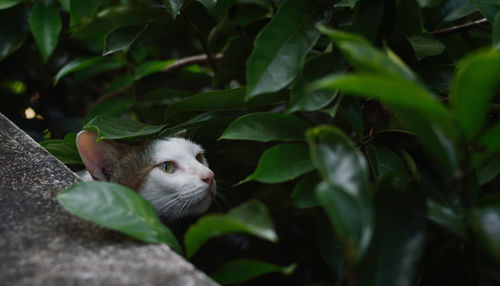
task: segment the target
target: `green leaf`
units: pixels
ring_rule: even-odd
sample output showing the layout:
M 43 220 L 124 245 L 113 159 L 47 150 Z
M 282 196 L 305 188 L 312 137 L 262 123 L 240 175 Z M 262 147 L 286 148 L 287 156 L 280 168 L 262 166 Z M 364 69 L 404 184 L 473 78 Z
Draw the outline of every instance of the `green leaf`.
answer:
M 334 7 L 347 7 L 351 9 L 353 9 L 356 5 L 359 0 L 341 0 L 334 4 Z
M 128 97 L 123 98 L 114 98 L 100 103 L 93 107 L 83 118 L 82 123 L 84 125 L 97 116 L 104 115 L 113 117 L 113 116 L 117 117 L 121 116 L 131 109 L 134 105 L 134 99 Z
M 358 35 L 330 29 L 322 26 L 319 26 L 320 31 L 327 36 L 337 45 L 348 60 L 358 71 L 374 73 L 381 75 L 386 75 L 408 80 L 414 82 L 418 82 L 418 80 L 408 67 L 398 58 L 393 53 L 385 54 L 375 48 L 363 38 Z
M 303 0 L 296 0 L 294 1 L 287 1 L 278 11 L 271 21 L 260 33 L 255 40 L 254 49 L 248 61 L 246 72 L 248 85 L 247 97 L 251 98 L 263 93 L 268 93 L 280 90 L 289 84 L 294 78 L 299 71 L 307 54 L 319 37 L 319 32 L 316 28 L 317 24 L 325 20 L 324 16 L 324 12 L 320 5 L 315 1 Z
M 2 0 L 0 3 L 0 10 L 7 9 L 16 5 L 20 3 L 25 2 L 25 0 Z
M 500 51 L 486 51 L 468 57 L 460 62 L 451 90 L 451 105 L 453 114 L 465 133 L 467 139 L 471 139 L 481 130 L 491 97 L 493 96 L 495 88 L 499 85 L 500 71 Z
M 462 214 L 457 213 L 453 210 L 447 207 L 432 200 L 427 200 L 427 206 L 428 210 L 427 217 L 429 220 L 439 225 L 456 234 L 462 238 L 466 239 L 465 229 L 464 218 Z
M 99 69 L 96 71 L 92 71 L 92 75 L 103 70 L 97 68 L 102 65 L 111 68 L 118 68 L 124 65 L 123 60 L 119 59 L 108 58 L 102 57 L 94 57 L 92 58 L 78 58 L 68 63 L 61 68 L 56 75 L 54 79 L 54 85 L 56 85 L 61 78 L 69 74 L 77 72 L 77 71 L 92 70 Z
M 376 193 L 375 204 L 376 213 L 375 228 L 371 245 L 365 257 L 359 266 L 359 285 L 413 286 L 417 278 L 416 274 L 419 267 L 419 262 L 424 245 L 424 238 L 426 222 L 425 217 L 426 212 L 425 197 L 423 190 L 411 185 L 395 186 L 399 180 L 393 180 L 392 186 L 387 183 L 382 183 Z
M 70 0 L 70 9 L 71 21 L 71 25 L 74 25 L 78 23 L 84 18 L 96 12 L 102 1 L 103 0 Z
M 178 14 L 180 14 L 180 11 L 185 1 L 186 0 L 162 0 L 167 10 L 173 19 L 175 19 Z
M 303 179 L 296 185 L 292 192 L 291 196 L 294 202 L 294 206 L 299 209 L 304 208 L 308 208 L 315 207 L 320 205 L 315 195 L 315 190 L 316 186 L 319 182 L 318 176 L 316 172 L 309 174 L 305 175 Z
M 371 167 L 372 172 L 374 177 L 376 181 L 380 181 L 384 178 L 388 176 L 397 176 L 404 179 L 408 178 L 408 174 L 406 165 L 404 161 L 395 153 L 386 148 L 379 147 L 374 145 L 370 145 L 366 147 L 366 154 Z
M 76 144 L 76 133 L 67 133 L 63 140 L 45 140 L 39 143 L 43 147 L 59 160 L 65 164 L 83 164 L 80 157 Z
M 265 205 L 257 201 L 249 201 L 240 206 L 233 209 L 225 215 L 216 214 L 212 215 L 207 215 L 203 217 L 195 224 L 189 228 L 184 238 L 187 255 L 188 258 L 192 257 L 206 241 L 213 237 L 231 233 L 244 233 L 256 236 L 269 241 L 276 242 L 278 238 L 274 230 L 274 226 L 267 209 Z
M 452 0 L 448 0 L 446 4 L 441 6 L 441 15 L 443 15 L 443 22 L 451 22 L 465 17 L 479 10 L 478 9 L 477 5 L 466 0 L 458 0 L 460 1 Z
M 500 4 L 498 1 L 494 0 L 470 0 L 470 2 L 475 3 L 477 6 L 482 15 L 492 24 L 494 23 L 495 16 L 500 10 Z
M 71 186 L 64 192 L 58 194 L 57 199 L 64 208 L 75 215 L 105 227 L 122 232 L 133 237 L 149 243 L 164 243 L 168 245 L 177 252 L 182 254 L 182 248 L 171 232 L 159 219 L 150 203 L 136 192 L 118 184 L 106 182 L 91 181 L 77 183 Z
M 477 144 L 481 153 L 479 153 L 483 158 L 487 158 L 500 150 L 500 124 L 496 124 L 486 130 L 480 137 Z
M 500 173 L 500 156 L 495 156 L 487 165 L 480 169 L 477 175 L 479 185 L 481 186 L 488 183 L 489 182 L 496 178 Z
M 175 58 L 170 60 L 160 61 L 150 61 L 145 63 L 138 67 L 134 76 L 135 80 L 137 80 L 154 73 L 162 71 L 167 67 L 175 63 L 176 62 Z
M 375 42 L 380 29 L 381 29 L 382 19 L 387 6 L 384 0 L 374 0 L 368 1 L 360 1 L 356 6 L 354 17 L 352 21 L 352 31 L 363 36 L 371 42 Z
M 408 39 L 412 46 L 414 50 L 418 60 L 422 59 L 429 56 L 434 56 L 443 53 L 446 47 L 440 42 L 434 39 L 422 36 L 413 36 L 408 38 Z
M 498 12 L 495 18 L 493 26 L 492 39 L 492 41 L 493 47 L 497 49 L 497 50 L 500 49 L 500 12 Z
M 108 33 L 105 38 L 105 47 L 103 53 L 103 57 L 110 54 L 121 50 L 128 49 L 137 39 L 140 35 L 147 27 L 147 25 L 143 26 L 134 25 L 132 26 L 120 27 Z
M 293 273 L 297 266 L 296 264 L 284 267 L 257 260 L 241 259 L 234 260 L 223 265 L 211 274 L 211 278 L 222 285 L 244 282 L 256 277 L 269 273 L 279 272 L 285 275 L 289 275 Z
M 346 67 L 345 62 L 336 54 L 330 53 L 318 56 L 306 62 L 302 70 L 298 76 L 291 90 L 289 106 L 287 110 L 289 112 L 304 111 L 308 112 L 312 111 L 316 111 L 325 107 L 337 97 L 337 92 L 332 90 L 323 90 L 307 91 L 307 84 L 323 76 L 327 73 L 337 71 L 343 71 Z
M 422 21 L 422 14 L 420 6 L 417 0 L 399 0 L 396 5 L 396 18 L 398 30 L 402 30 L 405 34 L 412 35 L 417 35 L 422 34 L 425 30 Z
M 34 37 L 43 59 L 45 63 L 57 46 L 62 25 L 59 13 L 59 8 L 54 4 L 47 5 L 42 1 L 37 1 L 34 5 L 31 12 L 29 23 Z
M 265 142 L 277 140 L 286 141 L 304 140 L 305 131 L 311 126 L 308 123 L 294 116 L 278 113 L 264 112 L 262 113 L 252 113 L 238 118 L 231 123 L 224 132 L 219 139 L 240 140 L 249 140 Z
M 216 111 L 233 110 L 246 109 L 269 105 L 286 100 L 287 93 L 283 92 L 268 94 L 254 98 L 248 101 L 245 101 L 246 91 L 246 87 L 241 87 L 240 88 L 205 92 L 187 98 L 174 103 L 166 108 L 166 116 L 172 115 L 179 111 Z
M 22 5 L 9 9 L 0 11 L 0 61 L 11 54 L 18 50 L 23 44 L 28 36 L 29 30 L 26 24 L 27 9 Z
M 310 160 L 308 148 L 299 144 L 281 144 L 270 148 L 264 152 L 258 163 L 256 170 L 244 180 L 241 183 L 253 180 L 265 183 L 279 183 L 294 179 L 313 170 L 314 168 Z
M 334 228 L 335 233 L 348 249 L 346 253 L 351 256 L 352 261 L 358 261 L 365 253 L 369 245 L 373 229 L 373 216 L 371 203 L 368 194 L 368 166 L 362 153 L 354 147 L 353 142 L 338 129 L 332 126 L 321 126 L 309 130 L 306 135 L 310 148 L 313 165 L 317 168 L 324 181 L 316 187 L 316 197 L 325 210 Z
M 485 197 L 483 197 L 478 207 L 472 210 L 468 217 L 471 225 L 481 243 L 480 245 L 485 249 L 487 254 L 496 260 L 497 263 L 500 262 L 500 194 L 492 194 Z
M 83 126 L 83 129 L 96 131 L 98 135 L 98 140 L 106 139 L 110 140 L 117 139 L 129 139 L 151 135 L 158 133 L 166 126 L 164 125 L 150 125 L 128 119 L 117 118 L 106 116 L 98 116 L 93 119 Z

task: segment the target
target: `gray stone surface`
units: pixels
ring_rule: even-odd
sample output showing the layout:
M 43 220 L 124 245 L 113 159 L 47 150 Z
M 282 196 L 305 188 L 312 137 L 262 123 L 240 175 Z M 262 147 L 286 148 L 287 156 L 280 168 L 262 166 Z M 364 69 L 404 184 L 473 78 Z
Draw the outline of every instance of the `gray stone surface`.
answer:
M 107 230 L 68 214 L 57 202 L 55 196 L 62 190 L 79 179 L 71 170 L 47 152 L 0 113 L 0 285 L 145 285 L 216 285 L 212 280 L 166 246 L 160 245 L 149 245 L 138 242 L 113 231 Z

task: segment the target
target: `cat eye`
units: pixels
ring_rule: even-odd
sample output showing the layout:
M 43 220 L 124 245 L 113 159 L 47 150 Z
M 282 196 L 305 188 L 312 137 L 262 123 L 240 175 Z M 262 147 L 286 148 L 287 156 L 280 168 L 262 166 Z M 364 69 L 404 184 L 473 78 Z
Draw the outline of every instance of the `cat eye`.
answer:
M 175 172 L 177 168 L 173 162 L 166 161 L 157 166 L 161 169 L 161 170 L 169 174 L 171 174 Z
M 203 157 L 202 153 L 198 153 L 196 156 L 196 160 L 201 163 L 203 163 Z

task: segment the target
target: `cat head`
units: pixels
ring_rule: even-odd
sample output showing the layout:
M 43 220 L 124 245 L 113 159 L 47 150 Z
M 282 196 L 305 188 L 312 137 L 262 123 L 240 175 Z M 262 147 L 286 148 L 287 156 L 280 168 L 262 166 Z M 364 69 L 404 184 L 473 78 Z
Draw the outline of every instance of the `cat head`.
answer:
M 81 131 L 77 137 L 77 146 L 81 157 L 89 173 L 94 180 L 106 181 L 118 183 L 137 191 L 151 203 L 161 217 L 172 219 L 192 215 L 200 214 L 207 210 L 216 192 L 216 186 L 213 172 L 209 169 L 208 164 L 204 156 L 202 147 L 184 138 L 174 137 L 153 140 L 138 144 L 125 144 L 107 140 L 97 141 L 97 134 L 91 131 Z

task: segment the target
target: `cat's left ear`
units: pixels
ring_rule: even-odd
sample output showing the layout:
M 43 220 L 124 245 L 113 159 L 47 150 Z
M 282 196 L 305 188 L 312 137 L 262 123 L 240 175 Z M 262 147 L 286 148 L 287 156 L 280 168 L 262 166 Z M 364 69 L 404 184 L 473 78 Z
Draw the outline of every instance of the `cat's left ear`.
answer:
M 120 153 L 117 147 L 112 142 L 105 140 L 97 141 L 97 133 L 87 130 L 85 130 L 78 133 L 76 143 L 80 156 L 91 176 L 95 179 L 105 181 L 109 181 L 110 178 L 117 163 Z

